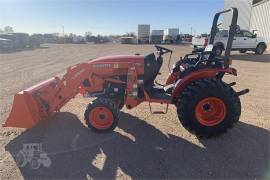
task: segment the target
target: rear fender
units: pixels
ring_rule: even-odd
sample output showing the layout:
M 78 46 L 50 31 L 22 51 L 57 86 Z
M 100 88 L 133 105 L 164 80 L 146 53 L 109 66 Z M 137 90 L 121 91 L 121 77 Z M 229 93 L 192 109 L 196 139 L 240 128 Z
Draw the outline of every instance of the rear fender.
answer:
M 219 75 L 224 73 L 231 74 L 235 76 L 237 76 L 237 72 L 236 69 L 232 68 L 220 69 L 222 68 L 206 68 L 208 69 L 203 69 L 196 71 L 193 72 L 189 74 L 182 79 L 180 79 L 176 82 L 174 92 L 173 90 L 172 97 L 174 99 L 178 97 L 179 97 L 183 90 L 191 83 L 195 81 L 201 79 L 210 78 L 214 78 L 223 77 Z

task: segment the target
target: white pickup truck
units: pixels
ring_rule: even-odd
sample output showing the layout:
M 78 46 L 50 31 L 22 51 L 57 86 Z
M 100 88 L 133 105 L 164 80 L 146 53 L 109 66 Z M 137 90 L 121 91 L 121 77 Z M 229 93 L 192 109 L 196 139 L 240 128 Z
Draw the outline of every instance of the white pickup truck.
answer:
M 257 54 L 263 54 L 267 47 L 266 42 L 262 39 L 264 38 L 257 37 L 257 35 L 250 32 L 246 30 L 242 30 L 235 34 L 235 35 L 232 47 L 232 50 L 237 51 L 241 51 L 239 52 L 244 53 L 247 51 L 254 51 L 256 55 Z M 217 56 L 221 55 L 223 50 L 225 49 L 228 35 L 228 31 L 226 30 L 222 30 L 217 33 L 217 34 L 214 41 L 215 52 Z M 194 50 L 200 49 L 205 47 L 208 43 L 209 36 L 205 35 L 200 36 L 192 38 L 192 43 Z

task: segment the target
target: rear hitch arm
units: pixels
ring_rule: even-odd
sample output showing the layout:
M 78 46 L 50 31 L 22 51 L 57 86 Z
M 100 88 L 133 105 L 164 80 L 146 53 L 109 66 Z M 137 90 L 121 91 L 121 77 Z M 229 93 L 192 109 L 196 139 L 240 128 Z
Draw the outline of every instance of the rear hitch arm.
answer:
M 237 96 L 239 96 L 249 93 L 250 90 L 249 89 L 245 89 L 243 90 L 242 90 L 238 92 L 236 92 Z M 227 85 L 231 87 L 237 84 L 236 83 L 236 82 L 232 82 Z
M 239 96 L 249 93 L 250 90 L 249 89 L 245 89 L 236 93 L 237 95 L 238 96 Z
M 227 84 L 232 87 L 232 86 L 236 85 L 236 82 L 232 82 L 232 83 Z

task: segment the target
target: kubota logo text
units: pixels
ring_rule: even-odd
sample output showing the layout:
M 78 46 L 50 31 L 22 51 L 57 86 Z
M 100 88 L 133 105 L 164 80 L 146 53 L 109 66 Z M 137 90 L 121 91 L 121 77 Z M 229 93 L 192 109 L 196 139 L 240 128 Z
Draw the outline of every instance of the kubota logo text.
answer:
M 109 64 L 94 64 L 93 67 L 96 68 L 109 68 L 113 65 Z

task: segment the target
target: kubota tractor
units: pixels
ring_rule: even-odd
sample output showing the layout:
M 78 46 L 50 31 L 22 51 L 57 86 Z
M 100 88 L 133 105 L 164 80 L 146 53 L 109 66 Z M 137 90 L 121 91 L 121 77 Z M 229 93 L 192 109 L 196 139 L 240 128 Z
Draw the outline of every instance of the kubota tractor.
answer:
M 241 110 L 241 106 L 239 96 L 248 92 L 248 89 L 238 92 L 235 91 L 232 87 L 235 83 L 226 84 L 222 79 L 225 74 L 237 75 L 236 70 L 230 67 L 230 52 L 234 35 L 237 30 L 237 22 L 238 12 L 236 8 L 233 8 L 220 12 L 215 15 L 211 32 L 211 36 L 207 48 L 202 52 L 197 52 L 187 55 L 176 63 L 163 88 L 154 84 L 163 62 L 163 55 L 167 53 L 173 54 L 171 50 L 160 46 L 155 46 L 157 49 L 157 58 L 154 53 L 144 56 L 139 55 L 111 56 L 103 57 L 91 60 L 87 62 L 78 64 L 73 67 L 69 67 L 66 74 L 61 78 L 55 77 L 23 91 L 15 95 L 12 110 L 4 126 L 30 128 L 47 118 L 57 111 L 76 95 L 80 93 L 87 97 L 96 97 L 96 99 L 87 106 L 84 116 L 87 126 L 94 130 L 101 132 L 112 130 L 117 126 L 119 110 L 125 105 L 130 110 L 143 102 L 167 104 L 167 109 L 163 112 L 152 112 L 155 113 L 166 113 L 170 103 L 177 107 L 177 113 L 180 121 L 185 128 L 194 133 L 201 136 L 209 136 L 221 134 L 239 120 Z M 232 12 L 232 21 L 230 26 L 227 44 L 224 57 L 216 57 L 213 52 L 215 47 L 212 46 L 217 30 L 217 22 L 220 14 Z

